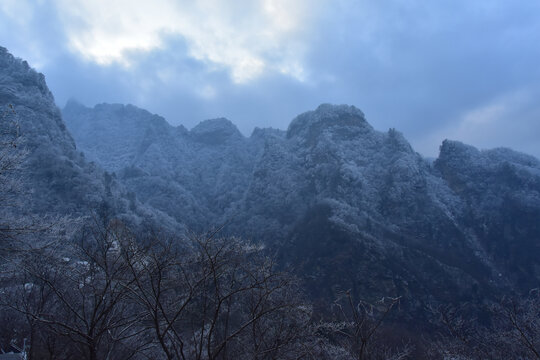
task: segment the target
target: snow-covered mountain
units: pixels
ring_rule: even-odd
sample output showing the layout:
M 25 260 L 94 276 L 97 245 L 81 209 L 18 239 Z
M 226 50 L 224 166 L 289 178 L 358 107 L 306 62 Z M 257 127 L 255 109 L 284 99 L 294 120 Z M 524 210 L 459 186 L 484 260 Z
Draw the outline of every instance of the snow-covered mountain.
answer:
M 258 129 L 248 138 L 243 137 L 229 120 L 207 120 L 189 131 L 181 126 L 174 128 L 158 117 L 129 105 L 98 105 L 93 109 L 71 102 L 64 111 L 64 117 L 82 151 L 119 175 L 123 182 L 143 203 L 152 205 L 192 228 L 228 223 L 226 230 L 277 247 L 283 261 L 295 267 L 304 277 L 313 294 L 333 296 L 337 290 L 350 288 L 359 293 L 373 295 L 403 295 L 411 302 L 481 297 L 514 288 L 524 290 L 536 285 L 539 278 L 540 163 L 535 158 L 502 148 L 483 152 L 456 142 L 444 141 L 439 158 L 434 163 L 421 157 L 398 131 L 378 132 L 371 127 L 360 110 L 353 106 L 325 104 L 294 119 L 286 132 L 272 129 Z M 116 159 L 107 154 L 118 154 Z
M 78 140 L 78 146 L 88 157 L 109 171 L 114 172 L 130 192 L 134 193 L 141 202 L 166 213 L 192 229 L 203 230 L 216 225 L 236 209 L 250 183 L 253 169 L 263 150 L 264 139 L 274 135 L 270 132 L 258 131 L 250 138 L 245 138 L 228 119 L 215 119 L 203 121 L 188 132 L 183 126 L 172 127 L 162 118 L 132 106 L 102 104 L 90 109 L 71 101 L 62 112 L 70 130 Z
M 25 142 L 21 145 L 29 152 L 25 162 L 25 172 L 22 178 L 32 190 L 32 202 L 28 201 L 23 208 L 35 211 L 57 211 L 78 213 L 79 208 L 96 207 L 101 201 L 105 191 L 103 182 L 98 180 L 99 175 L 95 168 L 89 165 L 76 149 L 73 139 L 67 130 L 61 116 L 60 110 L 55 105 L 53 96 L 46 85 L 44 76 L 31 69 L 26 62 L 15 58 L 4 48 L 0 48 L 0 104 L 4 113 L 3 126 L 8 126 L 8 121 L 19 129 L 19 134 Z
M 481 151 L 458 142 L 444 141 L 437 160 L 428 161 L 415 152 L 399 131 L 379 132 L 371 127 L 360 110 L 353 106 L 324 104 L 295 118 L 287 130 L 257 129 L 247 138 L 227 119 L 205 120 L 192 129 L 171 126 L 163 118 L 131 105 L 98 105 L 90 109 L 71 100 L 60 114 L 42 76 L 0 47 L 0 105 L 3 109 L 13 105 L 28 152 L 24 172 L 25 185 L 31 194 L 21 194 L 21 212 L 70 214 L 81 217 L 96 212 L 118 216 L 135 225 L 151 224 L 167 230 L 191 229 L 198 231 L 225 224 L 224 232 L 263 242 L 277 254 L 282 264 L 289 265 L 302 276 L 312 297 L 332 299 L 337 291 L 349 289 L 363 297 L 402 296 L 405 305 L 418 309 L 428 302 L 463 299 L 480 301 L 492 295 L 538 287 L 540 279 L 540 162 L 533 157 L 505 149 Z
M 162 223 L 171 228 L 177 227 L 176 222 L 163 213 L 148 208 L 137 202 L 116 178 L 94 162 L 89 161 L 76 147 L 73 138 L 66 128 L 60 111 L 55 104 L 53 96 L 46 84 L 44 76 L 31 68 L 26 61 L 14 57 L 4 48 L 0 47 L 0 103 L 2 138 L 2 160 L 9 156 L 21 163 L 21 171 L 14 175 L 1 173 L 16 180 L 21 185 L 17 192 L 16 206 L 1 205 L 3 221 L 8 217 L 18 218 L 31 215 L 68 215 L 73 218 L 80 217 L 119 216 L 134 225 L 146 223 Z M 5 140 L 10 141 L 16 140 L 17 148 L 9 149 Z

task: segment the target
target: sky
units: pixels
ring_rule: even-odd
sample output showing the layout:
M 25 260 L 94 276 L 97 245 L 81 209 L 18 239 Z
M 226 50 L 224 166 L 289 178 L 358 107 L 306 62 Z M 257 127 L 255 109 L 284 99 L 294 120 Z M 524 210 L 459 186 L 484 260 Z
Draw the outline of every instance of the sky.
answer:
M 459 140 L 482 149 L 504 146 L 540 157 L 540 1 L 535 0 L 229 0 L 0 0 L 0 44 L 44 74 L 59 107 L 63 107 L 69 98 L 90 106 L 100 103 L 130 103 L 162 116 L 173 125 L 182 124 L 190 129 L 205 118 L 227 117 L 248 137 L 255 126 L 285 129 L 294 117 L 323 103 L 350 104 L 360 108 L 374 128 L 383 131 L 394 128 L 402 132 L 418 152 L 429 157 L 436 157 L 443 139 Z

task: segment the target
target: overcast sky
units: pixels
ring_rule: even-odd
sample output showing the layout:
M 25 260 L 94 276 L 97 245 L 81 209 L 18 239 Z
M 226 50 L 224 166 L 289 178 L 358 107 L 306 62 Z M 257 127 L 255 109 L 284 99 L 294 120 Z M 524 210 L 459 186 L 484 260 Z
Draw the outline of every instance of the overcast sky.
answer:
M 436 156 L 441 141 L 446 138 L 458 140 L 483 148 L 506 146 L 540 157 L 540 1 L 536 0 L 259 0 L 151 0 L 0 0 L 0 44 L 44 74 L 59 106 L 63 107 L 70 97 L 88 106 L 103 102 L 130 103 L 163 116 L 173 125 L 182 124 L 189 129 L 202 120 L 222 116 L 230 119 L 248 136 L 255 126 L 286 129 L 292 118 L 323 103 L 352 104 L 363 110 L 369 122 L 377 129 L 385 131 L 392 126 L 404 133 L 417 151 L 427 156 Z

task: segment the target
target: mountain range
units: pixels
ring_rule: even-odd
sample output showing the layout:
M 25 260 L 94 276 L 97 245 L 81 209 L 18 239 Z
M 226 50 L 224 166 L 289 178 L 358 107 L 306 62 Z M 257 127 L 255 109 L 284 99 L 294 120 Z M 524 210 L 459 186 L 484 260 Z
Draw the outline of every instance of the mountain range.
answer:
M 189 130 L 182 126 L 172 126 L 163 118 L 131 105 L 101 104 L 90 108 L 70 100 L 62 111 L 57 108 L 43 76 L 30 68 L 28 64 L 0 48 L 0 106 L 13 105 L 29 153 L 25 165 L 25 178 L 32 195 L 24 198 L 21 212 L 70 214 L 84 217 L 92 212 L 120 218 L 136 227 L 153 226 L 172 232 L 204 231 L 218 226 L 227 234 L 243 237 L 264 245 L 275 254 L 281 264 L 292 269 L 300 275 L 311 298 L 319 301 L 332 299 L 340 292 L 350 290 L 354 295 L 372 300 L 385 296 L 402 297 L 404 306 L 417 310 L 433 302 L 465 301 L 480 302 L 499 295 L 527 291 L 540 285 L 540 161 L 534 157 L 503 148 L 483 151 L 456 141 L 445 140 L 441 145 L 438 159 L 429 160 L 416 153 L 401 133 L 393 128 L 384 133 L 374 129 L 359 109 L 353 106 L 324 104 L 293 119 L 287 130 L 256 128 L 249 137 L 242 135 L 231 121 L 223 118 L 206 120 Z

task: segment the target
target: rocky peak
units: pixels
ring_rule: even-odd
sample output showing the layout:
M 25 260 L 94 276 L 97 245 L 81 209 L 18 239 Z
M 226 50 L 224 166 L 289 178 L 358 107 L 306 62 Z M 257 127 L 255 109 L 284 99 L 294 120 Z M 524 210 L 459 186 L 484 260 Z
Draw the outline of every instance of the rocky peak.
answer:
M 4 48 L 0 48 L 0 108 L 13 107 L 15 111 L 11 118 L 17 123 L 26 154 L 24 156 L 24 165 L 21 170 L 22 188 L 20 204 L 14 211 L 22 211 L 26 214 L 33 212 L 42 214 L 55 212 L 63 214 L 69 214 L 74 217 L 81 215 L 101 201 L 104 194 L 99 172 L 94 165 L 89 165 L 76 150 L 75 144 L 62 119 L 61 114 L 45 81 L 45 77 L 30 67 L 27 62 L 14 57 Z
M 463 174 L 476 175 L 480 172 L 496 172 L 500 170 L 501 166 L 510 166 L 522 169 L 537 174 L 540 170 L 540 161 L 532 156 L 509 149 L 505 148 L 499 148 L 488 150 L 479 150 L 472 146 L 464 144 L 458 141 L 444 140 L 440 148 L 440 152 L 439 156 L 435 162 L 435 166 L 444 172 L 451 171 Z
M 63 110 L 64 116 L 72 132 L 78 132 L 78 127 L 89 128 L 91 122 L 101 124 L 105 127 L 110 128 L 119 128 L 128 132 L 136 130 L 145 131 L 150 128 L 154 128 L 159 131 L 166 132 L 172 128 L 163 117 L 154 114 L 130 104 L 126 105 L 120 104 L 112 104 L 104 103 L 95 105 L 93 109 L 85 106 L 74 100 L 69 100 Z
M 75 148 L 73 140 L 66 130 L 59 111 L 55 104 L 53 96 L 46 84 L 44 75 L 31 68 L 26 61 L 14 57 L 4 48 L 0 47 L 0 106 L 13 106 L 16 112 L 16 118 L 21 131 L 26 141 L 26 145 L 31 149 L 42 146 L 46 143 L 56 142 L 55 147 L 62 147 L 65 154 L 70 154 Z
M 88 108 L 74 98 L 70 98 L 66 103 L 62 111 L 64 112 L 69 111 L 75 112 L 88 110 Z
M 287 138 L 297 137 L 302 139 L 311 145 L 324 131 L 330 129 L 334 132 L 341 132 L 345 135 L 352 136 L 362 132 L 370 132 L 374 129 L 366 122 L 363 112 L 354 106 L 340 105 L 322 104 L 314 111 L 306 112 L 296 117 L 291 123 L 287 131 Z
M 60 119 L 59 112 L 54 102 L 54 98 L 46 84 L 44 75 L 36 71 L 29 66 L 27 62 L 15 57 L 4 48 L 0 46 L 0 104 L 10 104 L 16 107 L 22 106 L 29 111 L 35 111 L 54 118 L 57 127 L 64 131 L 64 125 Z
M 285 131 L 279 129 L 269 128 L 263 128 L 255 127 L 250 137 L 250 138 L 255 139 L 279 138 L 283 138 L 286 133 Z
M 211 145 L 215 145 L 222 144 L 231 139 L 238 139 L 243 137 L 235 125 L 229 120 L 225 118 L 217 118 L 215 119 L 205 120 L 199 123 L 198 125 L 191 129 L 190 134 L 196 141 Z
M 53 97 L 46 84 L 44 75 L 37 72 L 29 66 L 27 62 L 15 57 L 11 54 L 10 54 L 6 48 L 0 47 L 0 67 L 3 71 L 0 77 L 0 84 L 5 85 L 9 82 L 20 87 L 31 88 L 39 91 L 40 95 L 52 99 Z M 0 98 L 2 101 L 10 99 L 4 99 L 6 94 L 3 91 Z M 2 90 L 7 90 L 3 85 Z
M 148 123 L 154 123 L 163 125 L 168 124 L 163 117 L 153 114 L 146 110 L 130 104 L 125 105 L 123 104 L 111 104 L 103 103 L 95 106 L 96 111 L 104 113 L 108 113 L 127 122 L 140 123 L 145 125 Z
M 174 128 L 166 122 L 164 118 L 132 105 L 114 104 L 105 103 L 96 105 L 92 108 L 87 107 L 71 99 L 62 111 L 68 128 L 77 141 L 77 146 L 86 153 L 89 159 L 97 162 L 108 171 L 119 171 L 123 168 L 130 165 L 153 143 L 161 143 L 170 138 Z
M 458 141 L 454 141 L 445 139 L 440 147 L 440 153 L 437 161 L 442 162 L 460 162 L 465 159 L 468 159 L 476 157 L 480 155 L 480 151 L 473 146 L 464 144 Z
M 407 140 L 402 133 L 393 128 L 388 130 L 386 140 L 387 138 L 387 143 L 393 151 L 398 151 L 408 153 L 414 153 L 414 151 L 410 144 Z

